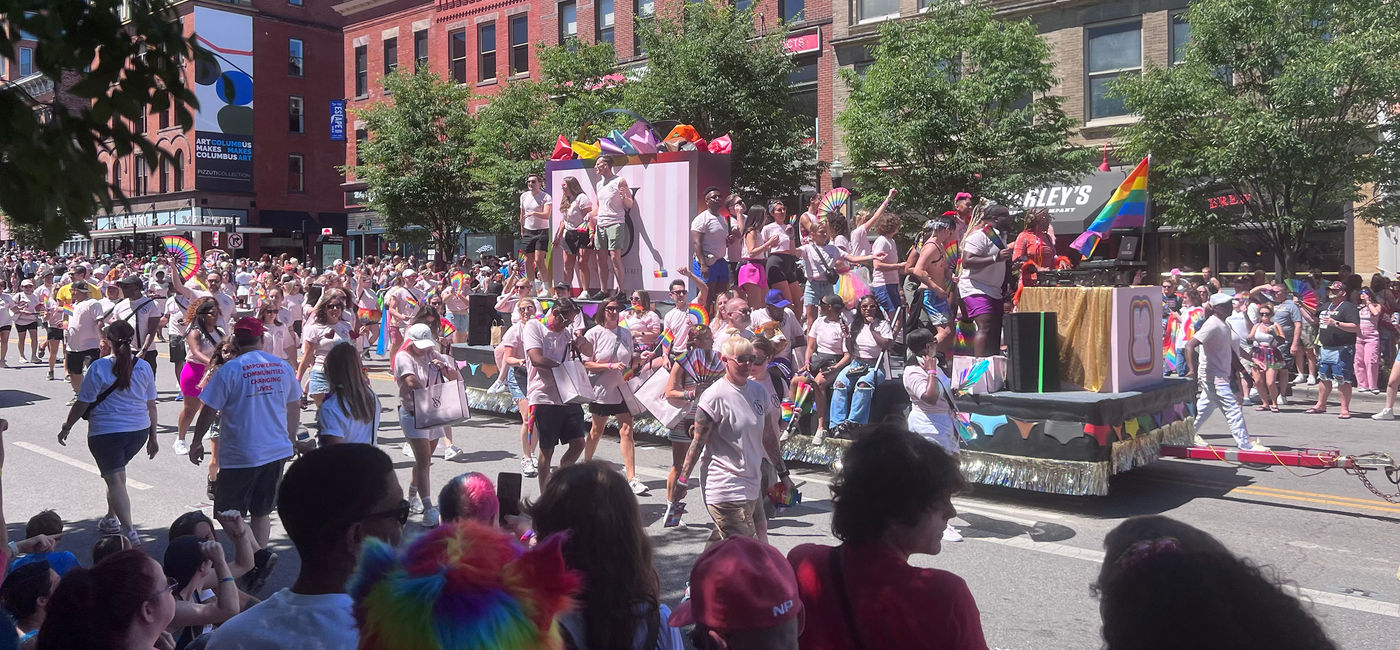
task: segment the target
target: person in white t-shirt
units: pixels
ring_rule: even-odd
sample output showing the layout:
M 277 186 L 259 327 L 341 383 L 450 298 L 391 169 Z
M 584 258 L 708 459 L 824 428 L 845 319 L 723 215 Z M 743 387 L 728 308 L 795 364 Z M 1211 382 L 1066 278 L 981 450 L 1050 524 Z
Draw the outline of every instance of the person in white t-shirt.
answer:
M 590 233 L 589 215 L 592 209 L 592 201 L 582 188 L 578 178 L 570 176 L 563 179 L 563 193 L 559 208 L 561 220 L 554 239 L 554 245 L 563 244 L 564 280 L 570 282 L 577 280 L 577 288 L 591 295 L 598 289 L 593 284 L 597 266 L 593 237 Z
M 155 374 L 147 363 L 135 355 L 132 348 L 134 332 L 129 324 L 119 320 L 106 327 L 104 335 L 113 353 L 93 362 L 58 436 L 59 445 L 64 445 L 73 425 L 87 413 L 88 419 L 88 446 L 107 489 L 107 512 L 98 527 L 108 531 L 121 530 L 135 546 L 139 546 L 141 541 L 133 523 L 130 500 L 126 488 L 126 466 L 144 448 L 152 460 L 158 452 Z
M 352 325 L 342 318 L 348 307 L 341 291 L 331 293 L 315 307 L 312 322 L 304 327 L 302 334 L 303 346 L 301 360 L 296 372 L 298 381 L 306 380 L 306 392 L 319 407 L 329 389 L 323 366 L 327 354 L 336 344 L 353 340 L 355 332 Z
M 404 332 L 427 300 L 425 296 L 416 286 L 418 281 L 417 273 L 412 269 L 405 269 L 402 274 L 394 280 L 394 286 L 389 289 L 385 298 L 386 318 L 390 318 L 389 325 L 389 350 L 398 350 L 403 344 Z
M 1008 264 L 1013 252 L 1000 233 L 1006 233 L 1011 223 L 1009 211 L 1005 206 L 993 205 L 985 211 L 985 225 L 978 230 L 967 232 L 960 243 L 962 270 L 957 283 L 965 315 L 976 323 L 977 329 L 972 339 L 973 354 L 983 358 L 1000 352 L 1005 299 L 1003 289 Z
M 75 395 L 74 400 L 82 382 L 84 368 L 100 356 L 100 335 L 102 308 L 100 301 L 92 299 L 86 283 L 78 282 L 72 285 L 72 312 L 69 316 L 64 338 L 66 350 L 65 357 L 65 366 Z
M 398 386 L 400 423 L 414 458 L 414 466 L 409 487 L 409 499 L 411 510 L 423 513 L 423 526 L 431 528 L 440 524 L 440 510 L 433 505 L 429 466 L 438 441 L 447 435 L 449 426 L 424 427 L 417 424 L 415 409 L 414 392 L 427 386 L 460 379 L 461 375 L 454 361 L 437 351 L 438 338 L 430 326 L 424 323 L 416 323 L 407 328 L 405 345 L 393 355 L 394 376 Z
M 377 444 L 377 434 L 380 418 L 380 403 L 367 378 L 354 345 L 347 342 L 341 342 L 334 345 L 324 359 L 324 374 L 330 388 L 317 412 L 318 441 L 321 446 L 343 443 Z
M 534 454 L 537 442 L 530 428 L 530 405 L 525 393 L 528 382 L 528 358 L 524 348 L 522 335 L 527 324 L 533 321 L 540 307 L 532 297 L 517 302 L 515 322 L 505 331 L 495 352 L 497 365 L 501 373 L 500 380 L 514 401 L 522 419 L 520 434 L 522 447 L 521 468 L 523 477 L 536 477 L 538 466 Z
M 1240 405 L 1230 386 L 1233 358 L 1237 351 L 1230 328 L 1225 322 L 1233 311 L 1232 298 L 1222 292 L 1212 295 L 1209 302 L 1211 313 L 1199 327 L 1194 335 L 1186 344 L 1184 354 L 1190 372 L 1198 378 L 1199 392 L 1194 428 L 1196 432 L 1195 445 L 1210 446 L 1199 434 L 1201 426 L 1218 406 L 1223 410 L 1231 433 L 1240 449 L 1246 451 L 1268 451 L 1267 447 L 1249 438 Z M 1198 347 L 1201 351 L 1201 362 L 1197 362 L 1195 352 Z
M 673 490 L 675 500 L 683 499 L 690 486 L 687 478 L 702 458 L 701 485 L 707 510 L 716 526 L 710 537 L 711 543 L 733 536 L 757 537 L 756 510 L 761 493 L 761 464 L 766 454 L 789 491 L 793 488 L 779 445 L 777 419 L 769 416 L 773 407 L 769 394 L 760 383 L 749 379 L 748 375 L 755 356 L 752 344 L 747 339 L 732 337 L 723 344 L 720 351 L 725 363 L 725 374 L 701 395 L 697 406 L 693 439 Z
M 728 289 L 730 282 L 730 270 L 727 259 L 728 241 L 735 236 L 727 221 L 720 213 L 724 196 L 717 187 L 708 187 L 703 194 L 707 209 L 693 218 L 690 223 L 689 240 L 692 253 L 691 273 L 706 285 L 708 299 L 705 308 L 712 311 L 715 299 Z
M 751 317 L 752 328 L 758 333 L 763 335 L 775 344 L 774 358 L 786 361 L 788 369 L 787 379 L 791 379 L 791 370 L 806 363 L 806 340 L 805 331 L 801 322 L 788 308 L 791 304 L 781 291 L 775 289 L 767 292 L 764 303 L 764 308 L 753 311 Z
M 143 295 L 141 277 L 132 275 L 123 278 L 115 283 L 122 293 L 124 299 L 115 305 L 110 321 L 125 320 L 134 327 L 135 335 L 133 342 L 136 354 L 147 362 L 154 372 L 158 352 L 155 348 L 156 336 L 162 311 L 160 300 Z
M 589 406 L 592 423 L 585 445 L 584 462 L 591 460 L 610 416 L 614 417 L 618 426 L 624 469 L 631 490 L 637 497 L 647 494 L 648 489 L 635 475 L 635 453 L 632 433 L 633 419 L 627 398 L 632 390 L 626 385 L 625 373 L 631 368 L 650 359 L 649 350 L 635 358 L 633 337 L 629 329 L 618 324 L 620 313 L 625 308 L 621 297 L 612 296 L 600 305 L 598 323 L 586 332 L 584 337 L 591 346 L 591 352 L 584 360 L 585 369 L 589 371 L 596 398 Z
M 562 365 L 572 348 L 582 355 L 591 356 L 594 350 L 582 327 L 573 323 L 580 310 L 571 298 L 558 298 L 544 321 L 532 320 L 527 322 L 522 335 L 522 343 L 529 362 L 527 393 L 530 409 L 531 426 L 539 438 L 540 459 L 538 475 L 541 491 L 547 486 L 554 449 L 561 443 L 569 445 L 560 460 L 560 467 L 573 464 L 584 450 L 584 418 L 581 404 L 565 403 L 552 371 Z
M 527 179 L 527 190 L 519 196 L 519 211 L 526 266 L 526 279 L 542 287 L 548 280 L 544 275 L 550 236 L 550 216 L 552 212 L 552 198 L 543 188 L 543 183 L 539 175 L 531 174 Z
M 894 238 L 898 231 L 901 219 L 897 214 L 882 214 L 870 222 L 878 235 L 871 247 L 871 251 L 874 256 L 871 289 L 889 318 L 895 319 L 897 311 L 904 305 L 904 298 L 901 282 L 901 273 L 907 269 L 901 261 Z M 884 253 L 884 259 L 879 258 L 879 253 Z
M 209 635 L 207 650 L 258 650 L 353 649 L 359 646 L 358 628 L 353 613 L 353 602 L 347 590 L 365 539 L 375 538 L 391 546 L 398 546 L 409 513 L 389 456 L 374 446 L 362 444 L 339 444 L 306 452 L 289 466 L 277 495 L 279 518 L 300 558 L 299 574 L 290 588 L 286 588 L 229 620 Z
M 878 300 L 871 294 L 860 299 L 852 320 L 848 345 L 853 359 L 837 376 L 831 388 L 830 425 L 833 431 L 842 432 L 868 423 L 875 389 L 885 378 L 881 356 L 893 343 L 893 330 L 889 321 L 883 318 Z
M 906 418 L 906 423 L 910 431 L 938 445 L 955 457 L 960 453 L 960 446 L 951 394 L 951 381 L 938 365 L 938 352 L 936 335 L 928 329 L 918 328 L 907 334 L 906 343 L 913 360 L 903 368 L 902 381 L 910 401 L 910 410 Z M 963 536 L 949 521 L 941 537 L 947 542 L 963 542 Z
M 595 228 L 595 249 L 600 257 L 599 262 L 602 291 L 624 290 L 624 271 L 622 261 L 622 254 L 626 244 L 623 239 L 624 234 L 630 236 L 625 227 L 626 212 L 634 208 L 634 198 L 626 180 L 614 173 L 615 162 L 611 156 L 600 156 L 595 163 L 594 171 L 600 176 L 595 192 L 596 198 L 591 215 Z
M 664 315 L 662 322 L 663 326 L 662 337 L 663 341 L 668 341 L 668 353 L 673 358 L 683 356 L 687 349 L 687 338 L 692 326 L 699 324 L 699 318 L 689 312 L 688 292 L 684 281 L 678 279 L 672 281 L 669 286 L 669 295 L 675 306 Z

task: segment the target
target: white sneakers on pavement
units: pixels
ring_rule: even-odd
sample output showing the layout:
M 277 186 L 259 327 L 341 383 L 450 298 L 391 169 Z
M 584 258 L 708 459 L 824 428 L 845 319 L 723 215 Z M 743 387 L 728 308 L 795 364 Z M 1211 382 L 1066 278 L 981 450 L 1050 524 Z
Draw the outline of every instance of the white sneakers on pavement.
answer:
M 120 534 L 121 530 L 120 520 L 115 517 L 104 517 L 98 521 L 98 529 L 100 533 L 107 535 Z
M 436 507 L 430 507 L 425 510 L 423 514 L 422 525 L 427 528 L 436 528 L 440 523 L 440 510 Z
M 645 485 L 637 478 L 634 478 L 629 481 L 629 486 L 635 496 L 645 496 L 649 494 L 649 488 Z
M 1258 440 L 1250 440 L 1244 445 L 1239 446 L 1239 450 L 1243 451 L 1260 452 L 1265 452 L 1270 451 L 1270 448 L 1258 442 Z
M 465 451 L 455 445 L 449 445 L 444 451 L 443 459 L 447 461 L 450 461 L 466 453 Z
M 185 440 L 177 439 L 172 445 L 172 452 L 177 455 L 184 456 L 189 454 L 189 445 Z
M 539 473 L 535 459 L 531 456 L 520 459 L 521 472 L 524 477 L 535 477 Z
M 1392 408 L 1384 408 L 1383 410 L 1371 416 L 1371 419 L 1379 421 L 1387 421 L 1394 420 L 1395 416 Z
M 962 542 L 964 539 L 960 532 L 949 521 L 942 536 L 943 541 L 948 542 Z
M 408 499 L 410 514 L 420 514 L 424 513 L 424 507 L 421 498 L 416 494 L 411 494 Z

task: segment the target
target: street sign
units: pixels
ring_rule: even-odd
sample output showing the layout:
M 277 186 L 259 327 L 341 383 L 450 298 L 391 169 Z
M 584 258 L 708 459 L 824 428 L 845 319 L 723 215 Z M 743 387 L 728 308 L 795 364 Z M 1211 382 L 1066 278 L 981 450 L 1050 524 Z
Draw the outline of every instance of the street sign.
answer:
M 324 236 L 333 234 L 333 228 L 327 227 L 326 228 L 322 228 L 321 233 Z
M 234 233 L 228 234 L 228 247 L 232 249 L 242 249 L 244 246 L 243 233 Z
M 211 232 L 212 240 L 212 247 L 216 247 L 216 248 L 220 246 L 220 232 L 216 231 Z

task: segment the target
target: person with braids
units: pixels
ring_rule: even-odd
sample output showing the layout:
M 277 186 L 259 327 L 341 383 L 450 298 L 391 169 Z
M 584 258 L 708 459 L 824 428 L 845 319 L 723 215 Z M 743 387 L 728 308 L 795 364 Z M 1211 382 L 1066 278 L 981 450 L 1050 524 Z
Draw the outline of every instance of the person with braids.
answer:
M 1105 560 L 1092 590 L 1099 598 L 1106 650 L 1152 650 L 1172 648 L 1215 650 L 1246 648 L 1268 648 L 1272 650 L 1332 650 L 1338 647 L 1326 634 L 1318 620 L 1292 591 L 1283 590 L 1278 575 L 1234 554 L 1211 535 L 1179 521 L 1156 515 L 1130 518 L 1108 533 L 1104 540 Z M 1214 614 L 1217 622 L 1207 619 L 1200 625 L 1181 625 L 1185 619 L 1199 620 L 1202 611 Z
M 192 300 L 184 316 L 188 328 L 184 336 L 186 357 L 180 373 L 179 384 L 182 397 L 182 409 L 177 422 L 177 439 L 172 448 L 174 454 L 181 455 L 188 453 L 187 435 L 191 424 L 203 405 L 199 397 L 201 392 L 200 385 L 204 378 L 206 368 L 225 335 L 218 325 L 222 318 L 217 301 L 212 297 L 203 297 Z
M 869 422 L 875 386 L 884 380 L 884 372 L 879 360 L 882 354 L 889 349 L 894 337 L 892 327 L 883 317 L 879 300 L 871 293 L 861 298 L 850 329 L 846 347 L 852 354 L 852 361 L 839 372 L 832 387 L 829 419 L 832 431 L 839 435 Z
M 65 574 L 50 598 L 47 614 L 38 633 L 37 650 L 149 650 L 164 640 L 162 647 L 173 647 L 173 640 L 165 630 L 173 618 L 176 606 L 173 591 L 177 584 L 175 580 L 166 577 L 160 564 L 140 550 L 127 550 L 113 554 L 91 568 L 75 568 Z
M 99 529 L 105 532 L 124 532 L 137 547 L 141 542 L 132 522 L 130 499 L 126 487 L 126 466 L 144 447 L 152 460 L 159 450 L 156 437 L 157 419 L 155 377 L 151 366 L 135 355 L 132 348 L 134 329 L 128 322 L 118 320 L 107 326 L 103 334 L 113 353 L 92 363 L 78 393 L 78 400 L 72 407 L 58 435 L 58 443 L 64 446 L 73 426 L 80 418 L 88 420 L 88 446 L 107 489 L 107 514 L 99 523 Z
M 568 647 L 576 650 L 601 649 L 632 650 L 678 650 L 684 647 L 679 629 L 668 626 L 669 609 L 659 601 L 659 578 L 654 567 L 651 545 L 642 524 L 638 504 L 626 480 L 602 462 L 585 462 L 560 469 L 530 509 L 534 531 L 543 538 L 562 532 L 565 566 L 583 574 L 585 587 L 578 597 L 579 607 L 558 619 Z
M 377 444 L 377 433 L 380 417 L 380 403 L 368 381 L 354 346 L 347 342 L 339 342 L 325 356 L 324 373 L 329 389 L 316 416 L 319 428 L 318 439 L 321 446 L 342 443 L 354 443 Z

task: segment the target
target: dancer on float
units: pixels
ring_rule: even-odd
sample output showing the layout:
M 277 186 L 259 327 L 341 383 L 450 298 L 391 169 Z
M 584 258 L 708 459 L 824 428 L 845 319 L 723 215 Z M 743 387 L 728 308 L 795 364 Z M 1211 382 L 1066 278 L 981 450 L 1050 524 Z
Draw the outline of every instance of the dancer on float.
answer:
M 780 201 L 771 201 L 768 207 L 768 220 L 760 231 L 759 238 L 765 242 L 771 242 L 768 252 L 765 271 L 769 288 L 781 290 L 794 307 L 794 312 L 799 313 L 803 293 L 802 278 L 797 263 L 799 253 L 793 234 L 793 225 L 789 223 L 786 206 Z
M 714 302 L 718 296 L 729 288 L 731 278 L 726 256 L 731 232 L 727 221 L 721 214 L 724 196 L 717 187 L 709 187 L 703 193 L 706 209 L 694 217 L 690 222 L 689 243 L 694 256 L 691 261 L 691 274 L 707 287 L 706 301 L 701 303 L 708 310 L 713 310 Z
M 623 249 L 626 245 L 623 234 L 631 235 L 625 225 L 625 213 L 635 207 L 634 198 L 626 180 L 615 174 L 614 168 L 617 163 L 612 156 L 600 156 L 595 163 L 594 170 L 600 177 L 595 190 L 597 201 L 589 215 L 596 229 L 594 245 L 600 258 L 599 262 L 602 292 L 610 293 L 624 290 L 624 271 L 622 261 Z M 592 294 L 592 299 L 599 299 L 602 295 Z
M 766 224 L 768 213 L 762 206 L 756 205 L 748 208 L 743 217 L 741 229 L 742 247 L 742 261 L 738 271 L 737 286 L 741 294 L 750 305 L 761 304 L 764 295 L 769 291 L 765 263 L 770 249 L 776 245 L 779 239 L 776 234 L 766 238 L 760 233 Z
M 586 294 L 591 295 L 598 291 L 593 282 L 595 275 L 601 272 L 597 270 L 598 262 L 589 225 L 593 202 L 583 190 L 577 178 L 571 176 L 563 179 L 563 192 L 559 206 L 560 224 L 554 238 L 555 247 L 563 243 L 564 281 L 577 280 L 577 287 Z
M 525 276 L 536 291 L 545 290 L 549 278 L 545 277 L 548 247 L 550 242 L 550 216 L 553 210 L 553 199 L 543 187 L 542 178 L 536 174 L 530 174 L 526 180 L 526 190 L 519 196 L 519 217 L 525 262 Z

